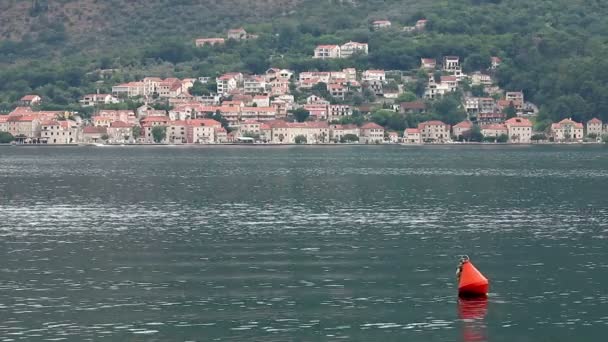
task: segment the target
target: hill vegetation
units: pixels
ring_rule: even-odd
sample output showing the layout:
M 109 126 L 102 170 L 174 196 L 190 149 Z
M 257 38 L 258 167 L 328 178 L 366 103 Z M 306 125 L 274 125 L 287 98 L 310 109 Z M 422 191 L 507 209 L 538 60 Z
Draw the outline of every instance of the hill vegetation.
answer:
M 608 2 L 596 0 L 349 0 L 273 0 L 259 1 L 237 0 L 140 0 L 130 1 L 108 0 L 9 0 L 0 5 L 0 110 L 9 110 L 23 94 L 34 92 L 48 99 L 47 106 L 69 108 L 82 94 L 96 90 L 109 91 L 113 84 L 152 75 L 186 77 L 211 76 L 230 71 L 261 72 L 270 66 L 291 68 L 297 72 L 307 70 L 327 70 L 345 67 L 415 70 L 421 57 L 439 58 L 444 55 L 459 55 L 464 61 L 465 71 L 487 68 L 490 56 L 500 56 L 504 62 L 497 72 L 498 84 L 505 89 L 524 91 L 526 98 L 540 105 L 539 121 L 568 117 L 581 121 L 597 115 L 608 122 L 608 41 Z M 340 43 L 348 40 L 370 43 L 370 54 L 346 60 L 321 61 L 310 59 L 315 44 Z M 224 36 L 225 29 L 241 26 L 260 36 L 257 40 L 242 42 L 228 41 L 225 46 L 195 48 L 192 41 L 197 37 Z M 424 34 L 409 34 L 396 29 L 371 32 L 368 25 L 372 19 L 390 19 L 395 25 L 411 25 L 422 16 L 430 20 Z

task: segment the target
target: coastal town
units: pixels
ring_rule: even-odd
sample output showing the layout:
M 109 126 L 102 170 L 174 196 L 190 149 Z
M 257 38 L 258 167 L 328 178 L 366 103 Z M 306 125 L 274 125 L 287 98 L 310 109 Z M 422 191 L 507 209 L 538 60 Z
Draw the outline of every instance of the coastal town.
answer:
M 419 69 L 409 71 L 346 68 L 332 71 L 305 71 L 297 73 L 289 69 L 271 68 L 260 74 L 229 72 L 220 75 L 178 79 L 174 78 L 146 77 L 140 80 L 113 85 L 110 93 L 97 92 L 83 96 L 79 104 L 83 108 L 93 108 L 92 115 L 86 117 L 75 111 L 43 111 L 44 98 L 36 94 L 24 94 L 18 106 L 5 115 L 0 115 L 0 129 L 15 144 L 205 144 L 255 143 L 266 144 L 430 144 L 463 142 L 510 143 L 515 144 L 601 142 L 608 134 L 608 124 L 596 118 L 585 122 L 577 122 L 569 118 L 554 123 L 542 130 L 534 129 L 538 108 L 526 100 L 523 91 L 511 89 L 501 89 L 495 81 L 494 72 L 501 64 L 501 57 L 492 56 L 487 69 L 464 74 L 460 56 L 445 56 L 441 59 L 421 58 Z M 466 116 L 462 121 L 450 123 L 430 118 L 399 130 L 381 124 L 377 118 L 382 115 L 400 114 L 401 118 L 433 116 L 432 103 L 455 93 L 459 96 L 459 108 Z M 346 59 L 370 53 L 368 44 L 350 41 L 335 45 L 318 45 L 311 54 L 312 59 Z M 253 40 L 259 37 L 240 28 L 228 30 L 227 37 L 198 38 L 194 43 L 196 47 L 207 48 L 225 44 L 227 40 Z M 372 30 L 386 29 L 392 23 L 380 19 L 372 23 Z M 421 18 L 415 26 L 402 28 L 406 31 L 423 31 L 426 21 Z M 136 108 L 116 109 L 127 101 L 140 104 Z M 418 96 L 413 89 L 419 87 Z

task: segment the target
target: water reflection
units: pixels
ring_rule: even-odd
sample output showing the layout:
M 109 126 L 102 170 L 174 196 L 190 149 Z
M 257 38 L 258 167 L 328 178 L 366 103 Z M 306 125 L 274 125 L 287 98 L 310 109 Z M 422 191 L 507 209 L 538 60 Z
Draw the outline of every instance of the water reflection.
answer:
M 487 313 L 487 308 L 488 302 L 486 298 L 481 299 L 459 299 L 458 304 L 459 317 L 462 321 L 463 341 L 468 342 L 488 342 L 487 333 L 487 327 L 485 318 Z

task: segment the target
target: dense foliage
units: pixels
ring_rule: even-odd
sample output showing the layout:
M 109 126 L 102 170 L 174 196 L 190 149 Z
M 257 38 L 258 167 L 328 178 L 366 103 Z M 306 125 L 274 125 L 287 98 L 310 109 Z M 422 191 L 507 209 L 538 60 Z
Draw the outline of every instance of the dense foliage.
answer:
M 98 90 L 108 92 L 113 84 L 142 78 L 147 75 L 184 77 L 213 76 L 229 71 L 263 72 L 268 66 L 287 67 L 298 71 L 339 69 L 345 67 L 411 70 L 417 69 L 420 57 L 439 58 L 444 55 L 461 55 L 465 71 L 487 68 L 490 56 L 500 56 L 504 62 L 496 74 L 500 86 L 509 90 L 523 90 L 527 99 L 540 105 L 541 111 L 538 121 L 541 125 L 567 117 L 582 121 L 596 116 L 608 121 L 608 59 L 604 58 L 608 49 L 608 3 L 594 0 L 449 0 L 383 0 L 353 1 L 303 0 L 262 2 L 238 0 L 221 1 L 193 0 L 116 1 L 66 0 L 55 6 L 82 3 L 83 9 L 93 9 L 89 25 L 98 24 L 107 30 L 78 29 L 78 25 L 87 25 L 88 15 L 81 13 L 63 14 L 71 20 L 57 20 L 47 8 L 48 1 L 35 1 L 27 14 L 29 26 L 20 28 L 23 32 L 1 32 L 8 39 L 0 40 L 0 112 L 10 110 L 24 93 L 38 93 L 47 100 L 47 105 L 69 108 L 84 94 Z M 370 42 L 370 54 L 347 60 L 320 61 L 309 58 L 317 43 L 340 43 L 348 40 Z M 221 36 L 226 29 L 240 26 L 260 35 L 259 39 L 243 42 L 228 41 L 224 46 L 194 48 L 193 39 L 199 36 Z M 412 24 L 421 17 L 429 19 L 427 32 L 420 34 L 403 33 L 397 27 Z M 440 117 L 452 122 L 463 116 L 444 101 L 433 108 Z M 370 20 L 384 18 L 393 20 L 393 29 L 372 32 L 368 29 Z M 207 87 L 197 83 L 194 92 L 202 94 L 209 92 Z M 5 16 L 15 15 L 5 4 Z M 416 85 L 413 93 L 420 92 L 420 85 Z
M 14 141 L 14 139 L 13 135 L 7 132 L 1 132 L 0 130 L 0 143 L 5 144 Z

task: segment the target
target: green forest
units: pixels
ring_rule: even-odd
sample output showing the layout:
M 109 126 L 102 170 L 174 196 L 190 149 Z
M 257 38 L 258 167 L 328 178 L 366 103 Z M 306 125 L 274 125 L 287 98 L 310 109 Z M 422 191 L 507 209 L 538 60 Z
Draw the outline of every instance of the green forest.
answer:
M 292 69 L 296 71 L 341 69 L 347 67 L 416 71 L 421 57 L 440 58 L 444 55 L 459 55 L 464 62 L 465 72 L 487 68 L 490 56 L 499 56 L 504 60 L 496 75 L 502 89 L 525 91 L 526 98 L 540 106 L 539 120 L 557 120 L 567 117 L 582 121 L 596 116 L 608 122 L 608 61 L 605 57 L 608 50 L 608 2 L 597 0 L 375 0 L 363 1 L 315 0 L 222 1 L 202 0 L 149 0 L 146 7 L 138 0 L 127 6 L 116 0 L 10 1 L 27 5 L 27 16 L 35 23 L 19 32 L 3 31 L 0 40 L 0 112 L 10 111 L 22 95 L 32 92 L 44 96 L 47 107 L 71 109 L 82 95 L 97 90 L 108 92 L 114 84 L 153 75 L 184 77 L 212 76 L 231 71 L 259 73 L 271 66 Z M 340 43 L 349 40 L 369 43 L 370 55 L 340 60 L 312 60 L 311 55 L 316 44 Z M 223 46 L 196 48 L 193 43 L 194 38 L 221 36 L 227 29 L 241 26 L 260 37 L 256 40 L 241 42 L 229 41 Z M 370 31 L 370 21 L 377 19 L 390 19 L 395 26 L 412 25 L 420 18 L 428 19 L 427 31 L 418 35 L 395 29 Z M 88 27 L 86 14 L 73 12 L 58 14 L 58 8 L 80 2 L 98 9 L 91 23 L 105 23 L 98 27 Z

